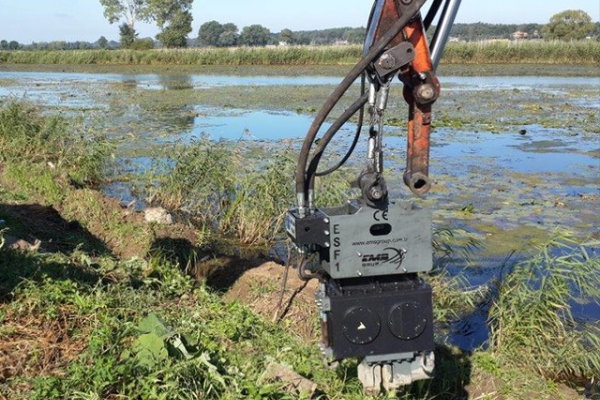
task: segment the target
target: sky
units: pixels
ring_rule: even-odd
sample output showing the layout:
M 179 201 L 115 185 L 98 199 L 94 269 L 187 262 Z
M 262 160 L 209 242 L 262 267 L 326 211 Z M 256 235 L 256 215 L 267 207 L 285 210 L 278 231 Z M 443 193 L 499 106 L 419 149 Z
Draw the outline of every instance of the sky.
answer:
M 196 37 L 201 23 L 214 20 L 224 23 L 231 22 L 236 24 L 240 30 L 245 26 L 259 24 L 276 33 L 287 27 L 293 31 L 345 27 L 358 27 L 365 26 L 373 0 L 216 0 L 195 0 L 193 8 L 193 30 L 189 37 Z M 103 9 L 98 0 L 0 0 L 0 39 L 15 40 L 20 43 L 43 42 L 58 40 L 74 41 L 79 40 L 94 42 L 102 35 L 111 40 L 118 40 L 118 24 L 110 25 L 103 16 Z M 463 0 L 456 22 L 515 23 L 547 23 L 552 15 L 567 9 L 581 9 L 588 13 L 596 23 L 600 18 L 600 0 Z M 154 37 L 159 30 L 153 25 L 141 23 L 136 26 L 140 37 Z

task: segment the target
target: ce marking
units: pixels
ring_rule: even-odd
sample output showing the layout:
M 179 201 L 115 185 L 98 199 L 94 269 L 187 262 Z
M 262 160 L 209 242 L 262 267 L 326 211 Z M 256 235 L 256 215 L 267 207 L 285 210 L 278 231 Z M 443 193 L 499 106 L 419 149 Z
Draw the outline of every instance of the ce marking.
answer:
M 373 216 L 374 220 L 378 222 L 383 221 L 388 221 L 388 211 L 376 210 L 378 211 L 375 211 Z

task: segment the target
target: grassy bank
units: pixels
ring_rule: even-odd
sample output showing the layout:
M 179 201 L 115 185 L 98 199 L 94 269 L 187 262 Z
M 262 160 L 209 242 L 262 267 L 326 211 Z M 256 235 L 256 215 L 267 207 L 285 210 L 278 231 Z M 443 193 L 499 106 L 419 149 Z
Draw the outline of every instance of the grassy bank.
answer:
M 305 46 L 307 47 L 200 49 L 161 50 L 84 50 L 62 51 L 0 51 L 0 64 L 36 64 L 59 65 L 95 64 L 104 65 L 281 65 L 351 65 L 358 61 L 362 53 L 362 46 Z M 448 43 L 442 63 L 447 64 L 538 64 L 595 65 L 600 64 L 600 42 L 594 41 L 565 42 L 523 41 L 508 42 Z
M 13 103 L 0 106 L 0 247 L 0 399 L 280 399 L 307 398 L 281 383 L 260 380 L 270 362 L 284 364 L 316 384 L 322 399 L 363 399 L 353 360 L 331 369 L 324 367 L 313 337 L 298 337 L 298 326 L 285 319 L 278 325 L 252 311 L 247 304 L 226 301 L 213 289 L 206 268 L 223 256 L 211 251 L 211 241 L 194 235 L 197 229 L 181 222 L 168 228 L 145 223 L 138 214 L 99 194 L 94 188 L 103 179 L 101 166 L 110 160 L 110 143 L 60 117 L 46 116 L 34 108 Z M 585 335 L 572 335 L 575 320 L 565 311 L 574 297 L 598 296 L 592 284 L 600 279 L 600 258 L 565 240 L 540 247 L 528 261 L 515 265 L 505 280 L 487 288 L 465 291 L 460 280 L 447 276 L 441 267 L 449 259 L 461 256 L 451 232 L 437 232 L 436 272 L 426 277 L 434 286 L 436 319 L 439 326 L 447 326 L 460 314 L 482 304 L 490 306 L 494 328 L 491 349 L 466 353 L 443 343 L 441 333 L 436 356 L 437 378 L 413 385 L 398 397 L 407 400 L 471 398 L 490 399 L 572 399 L 578 394 L 555 382 L 591 379 L 598 371 L 598 354 L 585 348 L 599 343 L 594 325 L 585 329 Z M 278 214 L 274 203 L 260 209 L 260 197 L 270 204 L 287 195 L 279 186 L 294 169 L 289 157 L 281 154 L 272 165 L 264 166 L 265 175 L 248 175 L 257 188 L 255 193 L 231 177 L 242 174 L 235 154 L 226 154 L 224 149 L 203 142 L 178 150 L 172 174 L 154 178 L 154 195 L 166 206 L 194 211 L 211 224 L 254 226 L 261 223 L 269 230 L 273 229 L 267 217 Z M 256 298 L 266 299 L 271 312 L 278 294 L 278 275 L 272 272 L 267 276 L 270 285 L 257 286 Z M 247 269 L 259 269 L 260 260 L 230 260 L 224 274 L 232 273 L 244 262 Z M 224 205 L 218 220 L 202 214 L 211 200 Z M 42 238 L 41 248 L 11 246 L 15 238 L 31 239 Z M 186 261 L 169 255 L 179 246 L 190 252 Z M 555 351 L 555 337 L 561 340 L 561 350 L 576 349 L 574 353 Z M 554 253 L 557 243 L 567 245 L 558 256 Z M 314 319 L 304 318 L 303 324 L 314 325 Z M 539 369 L 538 359 L 550 361 Z M 200 270 L 206 274 L 193 276 L 191 272 Z M 274 182 L 277 190 L 267 189 Z
M 567 42 L 555 41 L 551 42 L 525 41 L 478 42 L 460 43 L 449 43 L 445 50 L 442 62 L 448 64 L 553 64 L 576 65 L 600 65 L 600 42 L 588 40 L 587 41 Z

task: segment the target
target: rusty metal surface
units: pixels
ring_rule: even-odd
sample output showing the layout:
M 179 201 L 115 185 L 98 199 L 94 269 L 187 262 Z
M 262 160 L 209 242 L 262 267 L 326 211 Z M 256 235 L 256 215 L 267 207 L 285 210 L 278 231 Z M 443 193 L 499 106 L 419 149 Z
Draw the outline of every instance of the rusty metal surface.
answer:
M 429 166 L 430 137 L 431 125 L 431 104 L 420 105 L 414 99 L 412 92 L 408 87 L 405 87 L 405 98 L 409 104 L 409 114 L 407 140 L 407 165 L 403 177 L 405 183 L 414 194 L 421 195 L 426 194 L 429 190 L 431 186 L 428 178 Z

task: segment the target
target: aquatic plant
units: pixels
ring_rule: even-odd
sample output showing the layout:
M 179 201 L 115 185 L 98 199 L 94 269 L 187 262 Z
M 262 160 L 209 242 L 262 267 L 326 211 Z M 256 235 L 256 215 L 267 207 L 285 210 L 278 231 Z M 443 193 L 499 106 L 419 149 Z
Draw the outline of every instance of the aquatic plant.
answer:
M 151 179 L 154 183 L 149 187 L 149 200 L 170 209 L 183 212 L 201 224 L 210 228 L 215 232 L 233 237 L 243 244 L 250 245 L 271 242 L 282 233 L 284 215 L 293 203 L 294 198 L 292 177 L 296 162 L 296 153 L 288 148 L 276 152 L 265 162 L 247 159 L 231 144 L 206 140 L 200 140 L 190 145 L 178 146 L 171 152 L 173 168 L 163 165 L 157 168 L 157 172 Z M 317 192 L 323 194 L 319 201 L 321 206 L 341 205 L 348 197 L 350 186 L 346 173 L 340 172 L 318 181 Z
M 95 185 L 101 181 L 103 174 L 103 166 L 112 150 L 112 146 L 105 140 L 90 133 L 77 131 L 74 126 L 58 115 L 44 116 L 40 109 L 28 104 L 16 102 L 8 102 L 0 106 L 0 164 L 6 164 L 6 173 L 23 177 L 21 184 L 28 185 L 32 179 L 42 181 L 46 178 L 50 180 L 58 178 L 70 180 L 74 185 Z
M 493 353 L 509 363 L 525 366 L 550 379 L 566 380 L 576 378 L 593 378 L 600 370 L 600 324 L 596 321 L 580 321 L 573 314 L 573 306 L 583 302 L 600 301 L 600 258 L 596 252 L 600 242 L 592 240 L 580 243 L 562 233 L 558 237 L 539 247 L 536 255 L 519 263 L 503 278 L 498 287 L 498 295 L 492 304 L 489 316 L 491 324 L 491 348 Z

